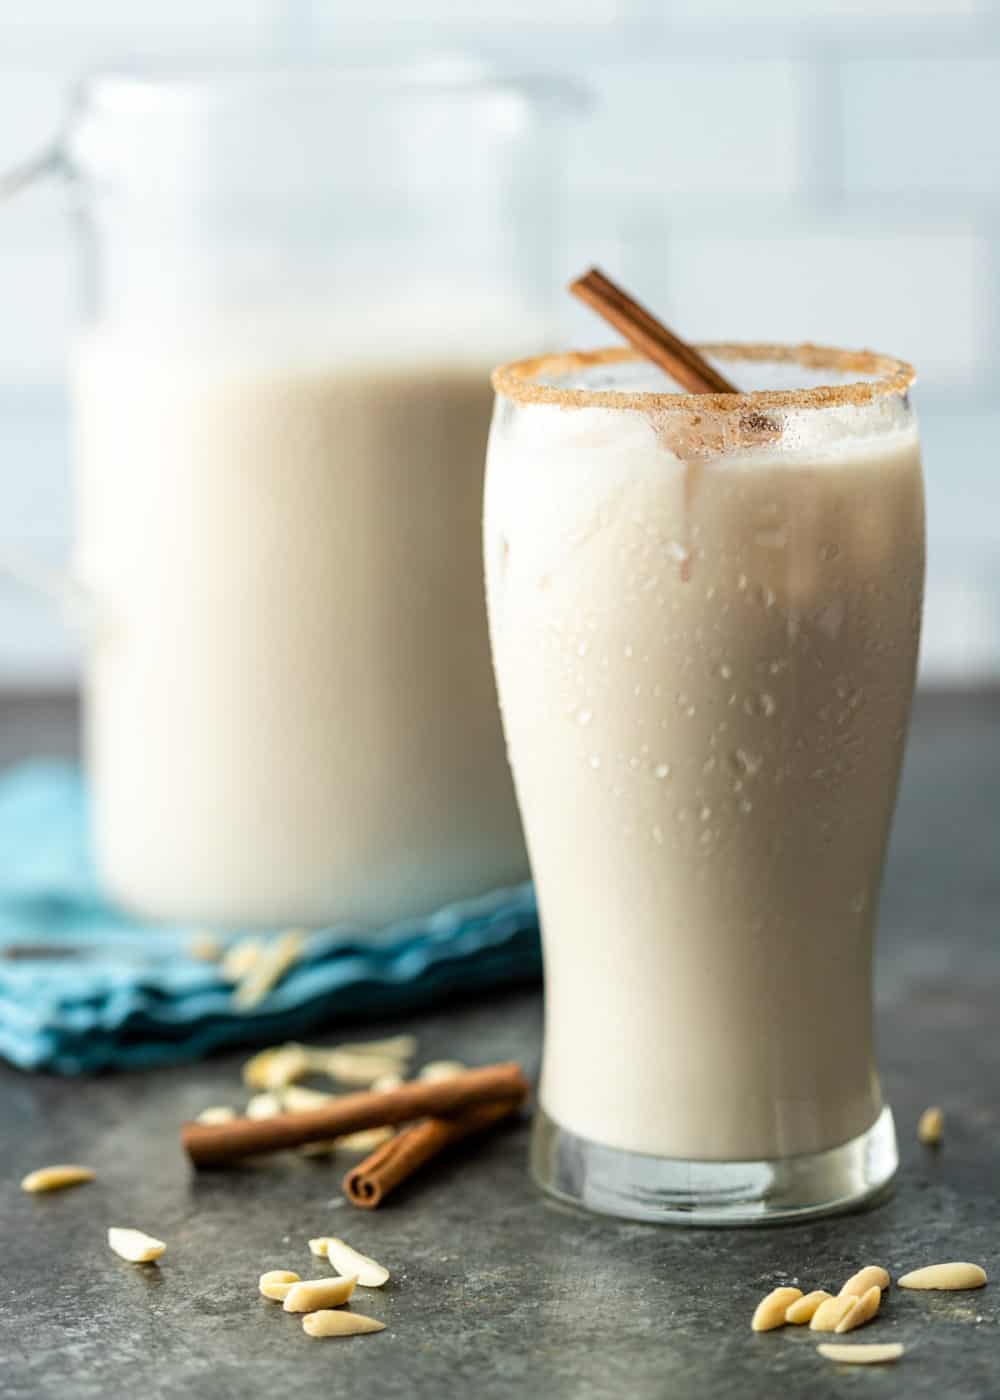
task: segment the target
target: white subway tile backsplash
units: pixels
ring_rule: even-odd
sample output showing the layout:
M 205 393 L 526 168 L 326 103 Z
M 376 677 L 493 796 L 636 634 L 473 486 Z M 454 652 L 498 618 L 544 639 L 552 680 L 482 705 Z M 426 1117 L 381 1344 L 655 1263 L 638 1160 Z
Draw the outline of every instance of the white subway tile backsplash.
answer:
M 681 0 L 671 0 L 669 15 L 673 20 L 768 22 L 792 23 L 798 28 L 812 24 L 849 26 L 860 36 L 864 21 L 887 19 L 902 23 L 908 20 L 972 18 L 979 12 L 978 0 L 751 0 Z M 656 0 L 651 0 L 651 9 L 661 9 Z
M 65 107 L 66 77 L 57 71 L 0 68 L 0 173 L 50 145 L 56 137 Z M 0 59 L 3 55 L 2 41 L 0 37 Z
M 471 0 L 109 0 L 0 1 L 0 170 L 41 148 L 56 132 L 70 81 L 81 68 L 130 56 L 152 61 L 212 56 L 240 61 L 306 59 L 386 44 L 397 56 L 423 48 L 478 48 L 523 68 L 564 73 L 595 90 L 594 109 L 570 127 L 568 241 L 557 272 L 565 280 L 597 261 L 691 337 L 806 338 L 874 346 L 912 359 L 918 366 L 928 488 L 930 572 L 922 677 L 936 682 L 1000 676 L 1000 481 L 993 446 L 1000 438 L 1000 343 L 1000 0 Z M 65 402 L 58 392 L 29 387 L 61 382 L 73 313 L 75 265 L 65 217 L 66 193 L 55 181 L 0 208 L 0 549 L 64 551 L 70 528 Z M 74 673 L 75 647 L 52 612 L 0 577 L 0 684 L 66 682 Z M 614 337 L 590 313 L 565 295 L 555 339 L 564 344 L 595 345 Z
M 922 683 L 941 686 L 997 683 L 1000 679 L 1000 550 L 995 543 L 970 542 L 961 537 L 937 539 L 930 537 L 923 623 L 923 635 L 918 680 Z
M 489 0 L 485 3 L 457 4 L 452 0 L 422 0 L 418 7 L 403 0 L 347 0 L 308 0 L 305 9 L 311 28 L 316 35 L 330 37 L 345 33 L 378 32 L 385 38 L 384 26 L 389 22 L 404 29 L 423 28 L 430 38 L 449 31 L 490 36 L 501 30 L 516 40 L 519 29 L 531 32 L 546 29 L 604 26 L 627 20 L 642 10 L 642 0 L 528 0 Z
M 0 390 L 0 541 L 36 540 L 63 541 L 71 535 L 71 489 L 68 402 L 65 390 L 51 388 L 7 389 Z
M 47 240 L 34 247 L 7 233 L 0 218 L 0 384 L 20 385 L 51 384 L 62 376 L 74 309 L 73 269 L 67 248 L 58 241 Z
M 287 0 L 152 0 L 34 0 L 29 4 L 8 3 L 0 6 L 0 61 L 6 66 L 25 62 L 34 66 L 91 64 L 128 56 L 153 59 L 202 53 L 237 54 L 269 53 L 286 36 Z
M 992 355 L 989 307 L 984 304 L 983 289 L 989 275 L 990 244 L 974 230 L 960 225 L 922 232 L 881 219 L 870 222 L 820 220 L 798 227 L 679 235 L 649 247 L 643 285 L 682 334 L 702 338 L 803 339 L 855 347 L 869 346 L 913 361 L 927 386 L 938 390 L 973 384 Z
M 1000 171 L 1000 56 L 978 58 L 850 61 L 844 65 L 842 79 L 843 140 L 845 181 L 848 191 L 910 195 L 923 192 L 968 193 L 997 196 Z
M 1000 406 L 992 411 L 957 413 L 921 412 L 921 433 L 926 483 L 928 524 L 932 536 L 954 540 L 974 541 L 985 547 L 992 543 L 1000 555 L 1000 472 L 996 469 L 1000 448 Z
M 584 78 L 596 93 L 593 113 L 571 130 L 570 180 L 577 191 L 620 198 L 649 195 L 660 197 L 787 196 L 798 191 L 803 174 L 802 125 L 804 68 L 787 61 L 692 61 L 664 59 L 589 71 Z
M 17 583 L 5 577 L 0 567 L 0 690 L 68 689 L 76 683 L 79 673 L 81 648 L 78 639 L 52 602 L 27 591 Z

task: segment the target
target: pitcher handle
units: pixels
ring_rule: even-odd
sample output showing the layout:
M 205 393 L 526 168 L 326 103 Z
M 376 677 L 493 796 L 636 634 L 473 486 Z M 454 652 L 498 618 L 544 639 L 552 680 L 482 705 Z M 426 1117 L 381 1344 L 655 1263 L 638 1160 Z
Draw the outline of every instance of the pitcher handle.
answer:
M 58 173 L 66 168 L 60 142 L 53 142 L 41 151 L 0 173 L 0 203 L 15 196 L 28 186 L 46 175 Z
M 64 617 L 78 627 L 91 627 L 93 616 L 93 604 L 84 587 L 59 571 L 45 566 L 17 550 L 0 544 L 0 575 L 9 578 L 28 590 L 57 605 Z M 15 196 L 34 182 L 48 175 L 62 172 L 66 167 L 61 145 L 57 139 L 34 155 L 0 172 L 0 203 Z

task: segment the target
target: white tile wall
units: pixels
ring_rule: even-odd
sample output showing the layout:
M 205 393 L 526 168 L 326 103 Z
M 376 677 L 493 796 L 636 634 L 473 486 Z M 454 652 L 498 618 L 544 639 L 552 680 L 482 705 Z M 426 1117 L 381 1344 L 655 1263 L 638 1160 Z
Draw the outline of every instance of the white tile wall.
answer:
M 58 65 L 86 65 L 131 55 L 149 60 L 170 56 L 197 55 L 207 52 L 257 54 L 283 42 L 288 21 L 288 0 L 32 0 L 28 3 L 5 3 L 0 9 L 0 53 L 5 64 L 37 64 L 43 59 Z
M 901 23 L 929 17 L 950 20 L 979 13 L 979 0 L 752 0 L 751 4 L 743 0 L 671 0 L 670 13 L 674 19 L 684 18 L 717 21 L 773 22 L 796 25 L 823 24 L 855 25 L 860 21 L 888 18 Z
M 37 0 L 21 6 L 0 2 L 0 168 L 44 144 L 55 128 L 70 75 L 105 58 L 215 55 L 286 60 L 383 43 L 399 49 L 473 44 L 527 68 L 568 72 L 593 88 L 598 106 L 575 128 L 568 163 L 571 214 L 563 274 L 599 261 L 692 336 L 790 337 L 872 344 L 916 361 L 926 449 L 931 550 L 924 675 L 931 678 L 1000 677 L 1000 478 L 994 466 L 1000 427 L 1000 104 L 1000 0 L 467 0 L 91 0 Z M 0 549 L 38 546 L 57 557 L 68 536 L 66 423 L 59 385 L 73 299 L 65 200 L 55 185 L 0 208 Z M 51 612 L 0 581 L 0 685 L 70 678 L 76 663 L 72 641 Z M 562 331 L 568 341 L 593 344 L 608 338 L 586 311 L 566 299 Z
M 662 57 L 653 62 L 642 61 L 608 70 L 593 67 L 586 76 L 596 98 L 592 114 L 572 132 L 570 175 L 573 188 L 581 193 L 623 200 L 650 195 L 666 205 L 688 198 L 760 199 L 792 196 L 801 188 L 805 158 L 801 118 L 806 78 L 804 66 L 785 61 L 704 61 L 697 64 Z
M 704 338 L 812 339 L 817 342 L 872 347 L 910 360 L 918 366 L 928 388 L 936 391 L 974 383 L 991 348 L 991 326 L 982 304 L 982 289 L 989 272 L 990 244 L 972 228 L 960 224 L 917 230 L 890 217 L 839 219 L 835 216 L 767 231 L 753 225 L 728 233 L 684 234 L 663 239 L 660 279 L 650 283 L 651 295 L 686 332 Z
M 997 103 L 1000 92 L 1000 56 L 904 60 L 879 58 L 845 63 L 843 68 L 844 176 L 847 189 L 875 195 L 928 194 L 948 198 L 969 193 L 994 199 L 1000 197 L 1000 122 Z

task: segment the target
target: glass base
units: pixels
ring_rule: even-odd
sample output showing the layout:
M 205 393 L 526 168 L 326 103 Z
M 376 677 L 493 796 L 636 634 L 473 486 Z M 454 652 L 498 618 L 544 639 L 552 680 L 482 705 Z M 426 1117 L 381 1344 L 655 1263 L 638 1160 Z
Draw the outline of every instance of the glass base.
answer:
M 540 1185 L 553 1196 L 595 1212 L 642 1221 L 707 1226 L 761 1225 L 852 1210 L 881 1192 L 894 1177 L 898 1161 L 894 1120 L 887 1106 L 866 1133 L 828 1151 L 768 1161 L 705 1161 L 664 1158 L 607 1147 L 580 1137 L 558 1126 L 540 1106 L 534 1118 L 531 1155 L 532 1172 Z

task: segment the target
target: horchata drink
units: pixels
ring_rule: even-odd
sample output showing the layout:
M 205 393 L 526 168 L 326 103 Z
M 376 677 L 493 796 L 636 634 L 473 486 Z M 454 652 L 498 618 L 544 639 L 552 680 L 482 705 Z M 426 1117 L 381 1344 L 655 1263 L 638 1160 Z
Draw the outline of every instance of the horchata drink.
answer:
M 880 885 L 914 685 L 924 570 L 924 508 L 917 426 L 907 395 L 910 367 L 875 354 L 751 345 L 703 347 L 746 393 L 688 396 L 631 350 L 553 356 L 500 368 L 486 478 L 485 551 L 492 644 L 508 746 L 540 902 L 546 971 L 546 1032 L 533 1167 L 546 1187 L 596 1208 L 647 1219 L 748 1220 L 833 1209 L 878 1190 L 897 1166 L 892 1118 L 881 1097 L 872 1040 L 872 952 Z

